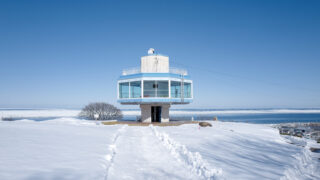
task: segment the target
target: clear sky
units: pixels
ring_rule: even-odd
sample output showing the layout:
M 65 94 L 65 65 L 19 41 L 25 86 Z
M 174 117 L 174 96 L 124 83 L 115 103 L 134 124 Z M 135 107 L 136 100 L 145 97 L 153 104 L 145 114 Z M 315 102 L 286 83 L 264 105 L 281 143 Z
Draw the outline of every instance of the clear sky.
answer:
M 125 108 L 116 102 L 116 82 L 123 69 L 139 66 L 141 56 L 146 55 L 148 48 L 155 48 L 157 52 L 168 55 L 172 66 L 186 68 L 194 81 L 194 103 L 177 108 L 270 108 L 283 107 L 296 108 L 301 107 L 305 108 L 320 107 L 320 0 L 264 0 L 242 1 L 238 0 L 184 1 L 152 1 L 109 1 L 27 0 L 0 0 L 0 108 L 80 108 L 89 102 L 104 101 Z

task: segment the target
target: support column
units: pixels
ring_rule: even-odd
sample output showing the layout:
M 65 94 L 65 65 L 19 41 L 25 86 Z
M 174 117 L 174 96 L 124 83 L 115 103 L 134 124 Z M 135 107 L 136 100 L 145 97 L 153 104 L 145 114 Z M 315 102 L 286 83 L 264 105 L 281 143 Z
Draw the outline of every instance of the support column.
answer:
M 141 122 L 146 123 L 152 122 L 151 121 L 151 105 L 142 104 L 140 105 L 141 113 Z
M 169 122 L 169 112 L 170 104 L 166 104 L 161 106 L 162 107 L 161 116 L 161 122 Z
M 161 122 L 169 122 L 169 112 L 170 104 L 161 104 L 163 105 L 155 104 L 140 104 L 141 114 L 141 122 L 146 123 L 150 123 L 152 119 L 151 118 L 151 107 L 154 106 L 161 106 Z

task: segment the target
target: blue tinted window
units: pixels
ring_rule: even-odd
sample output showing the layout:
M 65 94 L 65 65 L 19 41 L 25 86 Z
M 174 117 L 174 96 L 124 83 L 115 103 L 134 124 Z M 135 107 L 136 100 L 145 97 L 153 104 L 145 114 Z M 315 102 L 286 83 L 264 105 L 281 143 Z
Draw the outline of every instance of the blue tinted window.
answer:
M 140 98 L 141 96 L 141 81 L 132 81 L 134 82 L 130 82 L 130 98 Z
M 181 96 L 181 82 L 177 81 L 171 81 L 171 98 L 180 98 Z
M 184 86 L 184 98 L 191 98 L 191 83 L 186 83 L 185 81 Z
M 122 98 L 129 98 L 129 83 L 127 82 L 123 83 L 119 83 L 119 97 Z

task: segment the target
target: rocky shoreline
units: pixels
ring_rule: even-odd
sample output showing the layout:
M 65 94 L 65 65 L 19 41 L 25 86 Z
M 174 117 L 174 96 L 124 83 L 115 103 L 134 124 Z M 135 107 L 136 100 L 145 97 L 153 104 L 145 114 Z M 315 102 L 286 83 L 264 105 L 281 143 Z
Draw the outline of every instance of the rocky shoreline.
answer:
M 299 137 L 303 137 L 308 139 L 312 139 L 320 143 L 320 123 L 283 123 L 285 124 L 280 124 L 276 125 L 276 127 L 281 135 L 289 135 Z

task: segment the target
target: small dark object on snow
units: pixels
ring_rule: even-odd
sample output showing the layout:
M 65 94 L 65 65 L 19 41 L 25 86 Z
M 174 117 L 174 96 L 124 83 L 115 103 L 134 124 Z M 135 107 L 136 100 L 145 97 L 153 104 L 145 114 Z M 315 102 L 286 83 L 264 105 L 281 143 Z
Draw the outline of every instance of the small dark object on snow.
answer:
M 208 127 L 206 126 L 212 127 L 212 125 L 210 123 L 206 122 L 199 122 L 199 126 L 204 127 Z
M 320 152 L 320 148 L 315 148 L 311 147 L 310 150 L 312 152 L 320 153 L 318 152 Z

